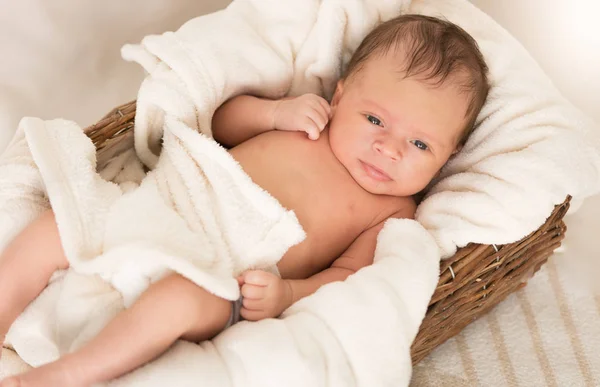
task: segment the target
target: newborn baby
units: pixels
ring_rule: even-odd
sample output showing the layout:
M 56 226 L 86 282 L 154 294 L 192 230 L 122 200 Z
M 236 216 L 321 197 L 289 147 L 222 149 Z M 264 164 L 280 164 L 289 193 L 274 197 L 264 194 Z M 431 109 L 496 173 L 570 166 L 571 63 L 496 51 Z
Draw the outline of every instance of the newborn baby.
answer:
M 226 102 L 215 112 L 212 129 L 216 140 L 230 148 L 230 153 L 254 182 L 266 190 L 285 207 L 294 211 L 307 236 L 303 242 L 289 249 L 272 272 L 256 270 L 246 271 L 239 276 L 242 298 L 233 303 L 216 296 L 178 274 L 171 274 L 154 283 L 131 307 L 120 314 L 86 345 L 54 362 L 0 382 L 0 386 L 86 386 L 115 378 L 140 366 L 159 355 L 179 338 L 196 342 L 209 339 L 242 318 L 253 321 L 278 316 L 294 302 L 315 292 L 320 286 L 335 281 L 342 281 L 361 268 L 372 263 L 378 234 L 388 218 L 413 218 L 416 205 L 413 196 L 423 190 L 452 155 L 457 152 L 473 129 L 475 120 L 488 93 L 487 68 L 474 40 L 460 28 L 448 22 L 424 16 L 405 15 L 383 23 L 368 35 L 354 54 L 330 102 L 313 94 L 279 100 L 267 100 L 247 95 L 238 96 Z M 48 211 L 31 224 L 9 245 L 0 258 L 0 342 L 18 315 L 45 287 L 55 270 L 68 268 L 53 213 Z

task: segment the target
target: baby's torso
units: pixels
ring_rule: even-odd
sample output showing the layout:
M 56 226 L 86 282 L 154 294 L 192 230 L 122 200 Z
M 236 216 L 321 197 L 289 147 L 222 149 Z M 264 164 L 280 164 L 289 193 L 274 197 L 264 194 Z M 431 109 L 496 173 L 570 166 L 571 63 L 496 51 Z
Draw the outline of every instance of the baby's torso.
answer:
M 254 182 L 263 188 L 279 201 L 283 206 L 294 211 L 307 235 L 305 241 L 289 250 L 279 262 L 278 267 L 283 278 L 305 278 L 326 268 L 365 230 L 381 222 L 397 211 L 405 199 L 368 193 L 358 185 L 331 152 L 326 135 L 317 141 L 308 140 L 305 133 L 293 132 L 270 131 L 255 137 L 230 150 L 230 152 Z

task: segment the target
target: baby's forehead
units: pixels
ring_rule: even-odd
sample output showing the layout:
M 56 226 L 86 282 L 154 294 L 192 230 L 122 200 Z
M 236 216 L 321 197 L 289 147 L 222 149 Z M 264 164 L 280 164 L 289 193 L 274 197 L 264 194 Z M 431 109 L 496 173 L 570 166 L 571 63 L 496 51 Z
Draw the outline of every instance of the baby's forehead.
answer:
M 432 64 L 431 66 L 423 66 L 419 68 L 407 68 L 410 64 L 411 58 L 410 54 L 404 46 L 405 42 L 395 46 L 382 48 L 364 58 L 364 60 L 355 67 L 351 73 L 347 74 L 346 79 L 353 82 L 357 80 L 359 84 L 371 81 L 375 77 L 380 78 L 387 77 L 389 81 L 394 80 L 400 81 L 406 79 L 415 79 L 433 88 L 453 87 L 461 94 L 468 94 L 463 91 L 465 83 L 469 84 L 470 73 L 465 69 L 459 66 L 451 71 L 442 75 L 436 75 L 440 70 Z
M 390 73 L 402 74 L 405 67 L 408 59 L 406 51 L 401 47 L 381 47 L 367 56 L 357 63 L 356 67 L 351 71 L 353 72 L 347 74 L 346 78 L 359 78 L 366 72 L 372 72 L 387 71 Z

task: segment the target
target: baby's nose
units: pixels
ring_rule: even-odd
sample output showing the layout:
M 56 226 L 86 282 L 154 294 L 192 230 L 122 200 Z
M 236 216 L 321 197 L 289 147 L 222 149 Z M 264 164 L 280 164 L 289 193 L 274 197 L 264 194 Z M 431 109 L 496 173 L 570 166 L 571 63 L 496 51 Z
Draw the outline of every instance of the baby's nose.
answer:
M 378 153 L 384 156 L 389 158 L 393 161 L 398 161 L 401 157 L 401 153 L 399 147 L 392 141 L 388 141 L 384 142 L 382 141 L 378 141 L 374 143 L 374 150 Z

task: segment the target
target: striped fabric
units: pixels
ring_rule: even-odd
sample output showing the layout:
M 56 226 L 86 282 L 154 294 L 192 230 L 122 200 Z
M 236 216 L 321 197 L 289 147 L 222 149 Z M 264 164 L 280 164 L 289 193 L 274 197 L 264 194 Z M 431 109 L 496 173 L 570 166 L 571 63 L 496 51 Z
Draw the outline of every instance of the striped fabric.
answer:
M 411 387 L 449 386 L 453 387 L 470 386 L 557 386 L 580 386 L 593 387 L 600 386 L 600 293 L 592 290 L 573 269 L 573 265 L 569 263 L 572 254 L 558 253 L 536 275 L 525 288 L 508 297 L 505 301 L 488 314 L 472 324 L 461 333 L 440 347 L 415 367 Z

